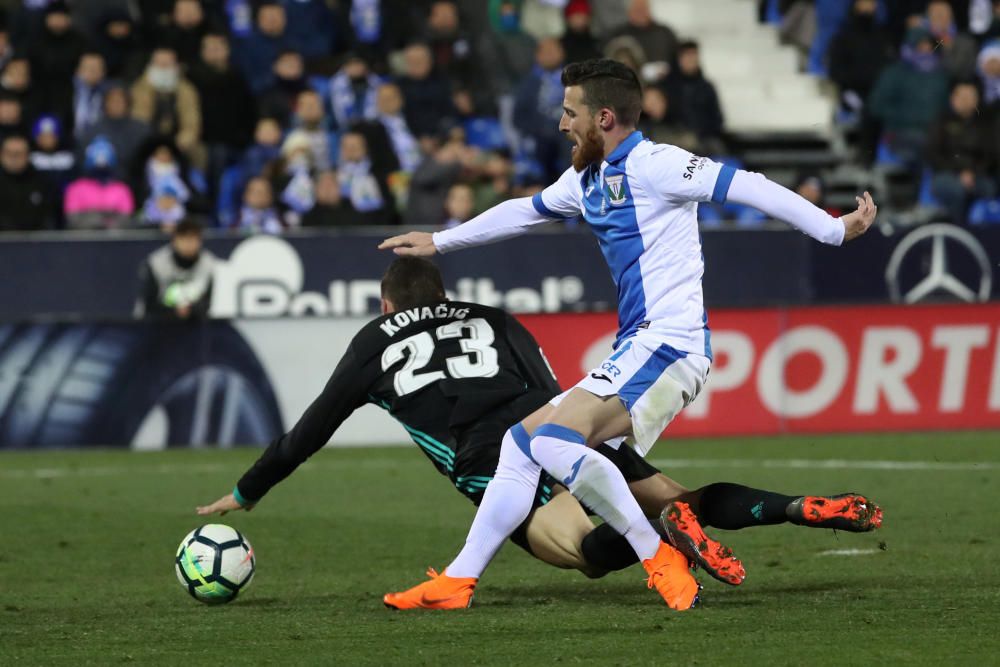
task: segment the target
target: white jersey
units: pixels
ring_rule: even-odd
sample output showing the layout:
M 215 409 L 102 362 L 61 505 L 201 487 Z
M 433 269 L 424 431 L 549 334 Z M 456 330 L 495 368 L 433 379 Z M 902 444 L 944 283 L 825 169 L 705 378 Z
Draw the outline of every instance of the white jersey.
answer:
M 821 242 L 838 245 L 843 241 L 845 224 L 791 191 L 759 175 L 720 164 L 671 145 L 651 143 L 636 131 L 623 140 L 600 165 L 592 165 L 579 173 L 570 167 L 555 183 L 533 197 L 505 201 L 460 226 L 433 234 L 434 247 L 441 253 L 493 242 L 521 234 L 535 225 L 582 215 L 597 237 L 618 291 L 619 333 L 614 347 L 641 328 L 655 331 L 666 344 L 683 353 L 703 355 L 711 359 L 710 337 L 702 290 L 704 263 L 697 221 L 697 202 L 730 200 L 757 208 L 776 219 L 786 221 Z
M 668 344 L 683 352 L 701 354 L 711 358 L 710 337 L 702 290 L 704 264 L 697 220 L 697 202 L 712 200 L 723 203 L 736 170 L 670 145 L 652 143 L 634 131 L 599 165 L 595 164 L 578 173 L 570 167 L 559 180 L 531 200 L 538 213 L 552 217 L 574 217 L 581 213 L 595 234 L 617 287 L 619 324 L 617 344 L 642 327 L 657 331 Z

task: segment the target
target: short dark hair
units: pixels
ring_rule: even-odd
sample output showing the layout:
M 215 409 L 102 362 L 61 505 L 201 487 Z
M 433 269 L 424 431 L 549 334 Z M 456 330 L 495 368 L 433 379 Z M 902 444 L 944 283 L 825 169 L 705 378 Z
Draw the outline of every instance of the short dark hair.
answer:
M 183 218 L 176 226 L 173 232 L 173 236 L 177 237 L 184 236 L 196 236 L 201 237 L 203 233 L 202 225 L 195 219 L 191 218 Z
M 445 291 L 441 274 L 437 266 L 429 260 L 418 257 L 402 257 L 394 260 L 385 273 L 381 282 L 381 296 L 391 302 L 396 309 L 405 309 L 435 303 L 445 299 Z
M 587 60 L 567 65 L 563 70 L 561 80 L 564 87 L 579 86 L 583 89 L 583 101 L 592 112 L 608 107 L 614 111 L 619 122 L 627 126 L 635 126 L 639 120 L 642 104 L 642 89 L 641 84 L 635 72 L 625 65 L 615 60 L 604 58 Z
M 691 50 L 699 50 L 699 44 L 697 41 L 688 39 L 680 42 L 677 49 L 678 53 L 681 52 Z

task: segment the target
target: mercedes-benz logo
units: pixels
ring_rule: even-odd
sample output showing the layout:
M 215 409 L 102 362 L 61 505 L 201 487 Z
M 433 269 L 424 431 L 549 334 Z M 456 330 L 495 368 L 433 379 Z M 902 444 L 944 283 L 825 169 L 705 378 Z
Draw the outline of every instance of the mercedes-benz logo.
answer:
M 938 223 L 924 226 L 908 234 L 895 248 L 886 269 L 886 280 L 891 300 L 896 303 L 916 303 L 935 293 L 945 292 L 967 303 L 988 301 L 991 294 L 993 273 L 988 255 L 977 239 L 965 230 L 950 224 Z M 930 260 L 926 265 L 926 275 L 908 290 L 902 290 L 900 284 L 900 270 L 904 260 L 911 251 L 921 252 L 929 244 Z M 957 277 L 949 268 L 948 244 L 960 247 L 967 252 L 978 266 L 979 281 L 977 286 L 971 286 Z

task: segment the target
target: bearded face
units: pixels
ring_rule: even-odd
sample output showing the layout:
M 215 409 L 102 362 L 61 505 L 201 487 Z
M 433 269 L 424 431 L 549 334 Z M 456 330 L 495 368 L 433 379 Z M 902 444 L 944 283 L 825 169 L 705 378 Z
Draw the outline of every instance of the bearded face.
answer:
M 559 129 L 568 140 L 573 143 L 572 162 L 575 169 L 581 171 L 588 166 L 602 161 L 605 153 L 605 135 L 597 123 L 597 116 L 606 110 L 602 109 L 594 110 L 585 103 L 583 89 L 579 86 L 566 86 L 564 94 L 563 113 L 560 119 Z
M 575 144 L 572 149 L 572 164 L 577 171 L 581 171 L 591 164 L 600 162 L 604 156 L 604 136 L 599 132 L 596 121 L 591 120 L 591 124 L 575 137 L 570 134 L 570 138 Z

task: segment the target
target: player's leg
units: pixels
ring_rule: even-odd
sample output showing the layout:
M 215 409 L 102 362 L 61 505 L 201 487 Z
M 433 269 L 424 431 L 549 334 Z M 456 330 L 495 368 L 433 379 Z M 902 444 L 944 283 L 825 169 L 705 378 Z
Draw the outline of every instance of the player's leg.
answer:
M 632 495 L 623 476 L 609 459 L 592 448 L 607 440 L 628 434 L 632 425 L 628 412 L 616 396 L 599 397 L 577 387 L 568 393 L 545 422 L 535 430 L 531 442 L 531 456 L 552 476 L 563 483 L 583 503 L 630 540 L 634 549 L 641 559 L 651 558 L 659 548 L 660 537 L 649 525 L 644 513 Z
M 446 573 L 449 577 L 478 579 L 504 542 L 524 520 L 530 510 L 541 469 L 539 465 L 530 455 L 529 432 L 536 430 L 550 418 L 557 408 L 551 404 L 546 404 L 529 415 L 505 434 L 502 442 L 499 462 L 493 479 L 487 488 L 462 550 L 447 568 Z M 609 417 L 604 432 L 595 420 L 594 427 L 599 436 L 606 432 L 627 429 L 629 420 L 619 418 L 617 422 Z M 642 516 L 643 528 L 654 536 L 654 554 L 660 542 L 658 534 Z M 574 520 L 572 534 L 576 535 L 582 523 Z M 613 464 L 594 452 L 607 465 L 613 469 Z M 588 533 L 593 524 L 587 518 Z M 575 445 L 574 449 L 592 451 Z M 615 524 L 620 533 L 624 532 L 619 524 Z M 587 505 L 600 514 L 600 509 Z M 565 480 L 569 475 L 563 475 L 560 479 Z M 594 419 L 600 419 L 601 415 L 597 414 Z
M 647 516 L 656 520 L 663 535 L 693 563 L 717 579 L 730 585 L 738 585 L 742 583 L 746 575 L 743 565 L 730 548 L 716 541 L 704 532 L 697 518 L 686 509 L 685 501 L 697 501 L 697 495 L 657 470 L 631 448 L 623 445 L 608 455 L 629 481 L 629 487 Z M 688 513 L 675 518 L 673 510 L 685 509 Z
M 582 546 L 586 537 L 595 530 L 594 524 L 576 498 L 560 486 L 548 502 L 532 511 L 527 520 L 511 535 L 511 541 L 517 544 L 541 561 L 563 569 L 575 569 L 592 578 L 603 576 L 608 570 L 590 565 L 584 555 Z M 633 552 L 631 562 L 635 564 L 636 560 Z
M 538 497 L 551 488 L 551 499 L 545 504 L 536 501 L 536 508 L 525 522 L 510 536 L 512 541 L 540 560 L 558 567 L 578 569 L 588 577 L 594 578 L 635 565 L 639 560 L 627 539 L 607 524 L 594 526 L 585 509 L 565 488 L 556 484 L 548 475 L 544 475 Z M 596 449 L 617 467 L 631 488 L 657 476 L 679 488 L 683 488 L 665 476 L 629 447 L 614 447 L 603 443 Z M 656 531 L 661 531 L 658 512 L 651 515 L 650 521 Z
M 495 474 L 486 489 L 463 548 L 441 576 L 433 572 L 431 580 L 402 592 L 386 594 L 383 599 L 387 607 L 399 609 L 426 608 L 455 609 L 469 606 L 478 579 L 504 542 L 527 518 L 532 508 L 542 469 L 528 454 L 530 437 L 522 424 L 517 424 L 504 433 Z M 546 405 L 538 410 L 546 412 L 552 409 Z
M 667 506 L 676 502 L 685 502 L 702 526 L 731 530 L 738 530 L 751 527 L 789 523 L 811 527 L 830 528 L 852 532 L 867 532 L 881 527 L 882 511 L 877 504 L 861 494 L 845 493 L 831 496 L 811 495 L 789 495 L 729 482 L 713 483 L 694 490 L 689 490 L 660 472 L 641 481 L 629 483 L 631 490 L 648 516 L 660 515 Z
M 663 541 L 647 520 L 641 508 L 630 492 L 622 473 L 604 456 L 592 448 L 608 440 L 632 434 L 632 420 L 628 410 L 617 396 L 598 396 L 578 386 L 566 394 L 547 420 L 535 430 L 531 440 L 530 454 L 548 473 L 561 482 L 584 504 L 605 520 L 616 531 L 626 538 L 650 575 L 650 587 L 655 586 L 669 606 L 678 610 L 688 609 L 696 603 L 699 587 L 688 571 L 686 558 Z
M 552 405 L 546 404 L 539 408 L 522 422 L 511 427 L 503 436 L 499 460 L 494 477 L 487 488 L 462 550 L 447 568 L 448 575 L 456 577 L 479 578 L 503 543 L 526 518 L 531 510 L 542 469 L 530 455 L 530 425 L 543 421 L 553 410 Z
M 731 585 L 739 585 L 745 577 L 745 572 L 731 549 L 715 540 L 703 530 L 703 526 L 735 530 L 755 526 L 791 523 L 815 527 L 826 527 L 858 532 L 873 530 L 881 524 L 882 511 L 878 506 L 859 494 L 844 494 L 832 497 L 814 496 L 792 496 L 727 482 L 715 483 L 690 491 L 677 482 L 658 472 L 636 481 L 630 481 L 630 488 L 648 516 L 658 515 L 661 528 L 673 544 L 693 562 L 717 579 Z M 616 453 L 619 470 L 631 465 L 628 458 L 637 456 L 631 449 L 623 447 Z

